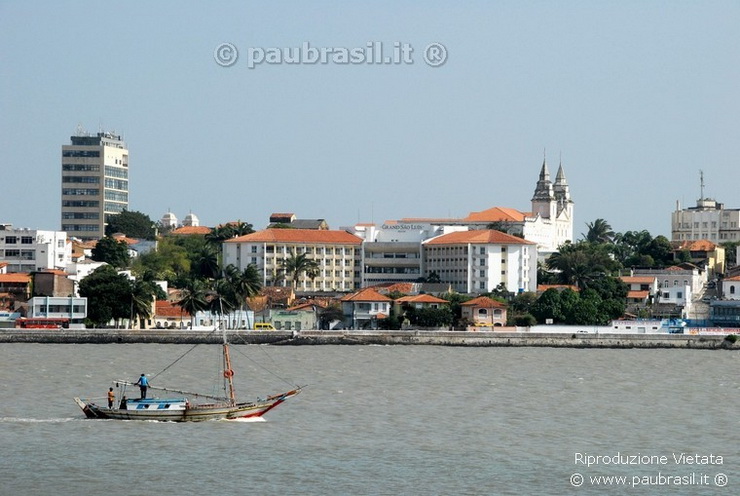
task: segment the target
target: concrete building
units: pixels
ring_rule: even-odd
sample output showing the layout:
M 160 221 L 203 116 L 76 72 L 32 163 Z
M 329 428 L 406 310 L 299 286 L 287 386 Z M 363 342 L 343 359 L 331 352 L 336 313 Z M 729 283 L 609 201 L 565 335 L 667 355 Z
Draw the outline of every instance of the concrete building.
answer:
M 28 302 L 28 318 L 44 317 L 53 318 L 69 318 L 71 323 L 82 323 L 87 315 L 87 298 L 83 297 L 57 297 L 44 296 L 31 298 Z
M 680 205 L 677 201 L 676 210 L 672 213 L 671 228 L 671 241 L 683 241 L 708 240 L 714 243 L 721 243 L 731 241 L 740 241 L 740 209 L 726 209 L 723 204 L 708 198 L 700 198 L 695 207 L 680 209 Z
M 740 276 L 734 276 L 722 280 L 722 298 L 728 300 L 740 300 Z
M 345 320 L 345 324 L 352 329 L 378 329 L 378 321 L 387 318 L 390 314 L 393 299 L 379 293 L 371 288 L 366 288 L 355 293 L 344 296 L 341 300 L 342 308 Z
M 494 230 L 476 230 L 450 233 L 425 241 L 423 253 L 424 276 L 429 277 L 433 272 L 437 274 L 441 282 L 449 283 L 455 291 L 463 293 L 473 293 L 490 292 L 502 283 L 508 291 L 516 293 L 537 290 L 537 244 Z
M 120 136 L 107 132 L 101 132 L 94 136 L 84 133 L 71 137 L 71 145 L 62 145 L 61 228 L 71 237 L 83 239 L 101 239 L 105 234 L 105 227 L 108 216 L 118 214 L 129 207 L 128 149 Z
M 347 291 L 358 289 L 361 283 L 362 241 L 359 237 L 344 231 L 304 229 L 267 229 L 225 241 L 222 245 L 224 266 L 233 265 L 241 271 L 251 264 L 255 265 L 262 278 L 263 286 L 291 286 L 293 276 L 284 274 L 281 262 L 293 255 L 305 254 L 307 258 L 318 263 L 318 273 L 313 275 L 304 273 L 299 276 L 295 291 Z
M 48 231 L 13 228 L 10 224 L 0 225 L 0 262 L 7 262 L 6 272 L 23 272 L 27 273 L 49 269 L 65 269 L 71 260 L 72 250 L 71 244 L 67 242 L 67 233 L 60 231 Z
M 507 317 L 507 312 L 506 305 L 502 303 L 485 296 L 481 296 L 461 304 L 461 317 L 473 327 L 501 327 L 506 325 Z

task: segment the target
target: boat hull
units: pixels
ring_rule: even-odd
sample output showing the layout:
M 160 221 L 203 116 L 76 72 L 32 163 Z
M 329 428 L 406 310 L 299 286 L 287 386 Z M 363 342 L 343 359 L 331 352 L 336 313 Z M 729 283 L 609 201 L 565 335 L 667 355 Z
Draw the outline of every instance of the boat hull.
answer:
M 196 404 L 189 404 L 185 399 L 154 399 L 147 401 L 130 401 L 126 409 L 104 407 L 75 397 L 75 401 L 89 419 L 134 420 L 180 422 L 219 420 L 229 420 L 260 417 L 286 400 L 300 392 L 300 388 L 288 392 L 268 397 L 267 399 L 250 402 L 232 404 L 226 403 Z

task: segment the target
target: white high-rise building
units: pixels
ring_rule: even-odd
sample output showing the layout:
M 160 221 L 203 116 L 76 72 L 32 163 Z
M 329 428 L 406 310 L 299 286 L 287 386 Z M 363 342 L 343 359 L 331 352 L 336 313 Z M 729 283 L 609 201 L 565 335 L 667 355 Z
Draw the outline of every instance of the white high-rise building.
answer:
M 62 145 L 61 227 L 70 236 L 85 240 L 102 238 L 105 234 L 105 227 L 108 216 L 118 214 L 129 207 L 128 149 L 119 135 L 101 132 L 94 136 L 84 133 L 71 137 L 71 145 Z

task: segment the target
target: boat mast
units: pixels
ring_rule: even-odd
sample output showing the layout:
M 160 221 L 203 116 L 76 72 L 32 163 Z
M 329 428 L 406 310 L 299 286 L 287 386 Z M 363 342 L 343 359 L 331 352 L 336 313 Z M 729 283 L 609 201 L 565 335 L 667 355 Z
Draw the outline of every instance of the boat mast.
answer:
M 225 329 L 222 328 L 223 334 L 223 353 L 225 369 L 224 370 L 224 376 L 227 381 L 229 390 L 229 398 L 232 405 L 236 404 L 236 398 L 234 386 L 233 381 L 233 377 L 234 373 L 232 368 L 231 363 L 228 344 Z

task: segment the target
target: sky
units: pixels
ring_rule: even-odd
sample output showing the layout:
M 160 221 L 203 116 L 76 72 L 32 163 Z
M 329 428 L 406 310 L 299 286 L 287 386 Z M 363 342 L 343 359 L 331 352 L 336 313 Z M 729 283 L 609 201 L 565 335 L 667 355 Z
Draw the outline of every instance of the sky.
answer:
M 207 226 L 240 219 L 264 229 L 272 212 L 291 212 L 304 219 L 325 219 L 331 228 L 410 217 L 459 217 L 497 205 L 528 211 L 544 156 L 553 177 L 561 160 L 575 204 L 574 237 L 586 232 L 586 224 L 602 217 L 618 232 L 643 229 L 670 237 L 670 218 L 677 205 L 693 207 L 700 196 L 700 170 L 704 175 L 704 195 L 740 209 L 740 1 L 659 1 L 303 2 L 89 2 L 0 0 L 0 222 L 35 229 L 60 230 L 61 149 L 80 126 L 89 132 L 112 131 L 122 134 L 129 148 L 130 208 L 157 220 L 170 209 L 181 220 L 191 211 Z M 369 47 L 383 46 L 383 57 L 405 49 L 403 63 L 367 64 Z M 308 63 L 312 48 L 325 50 L 326 63 Z M 358 56 L 350 64 L 341 48 Z

